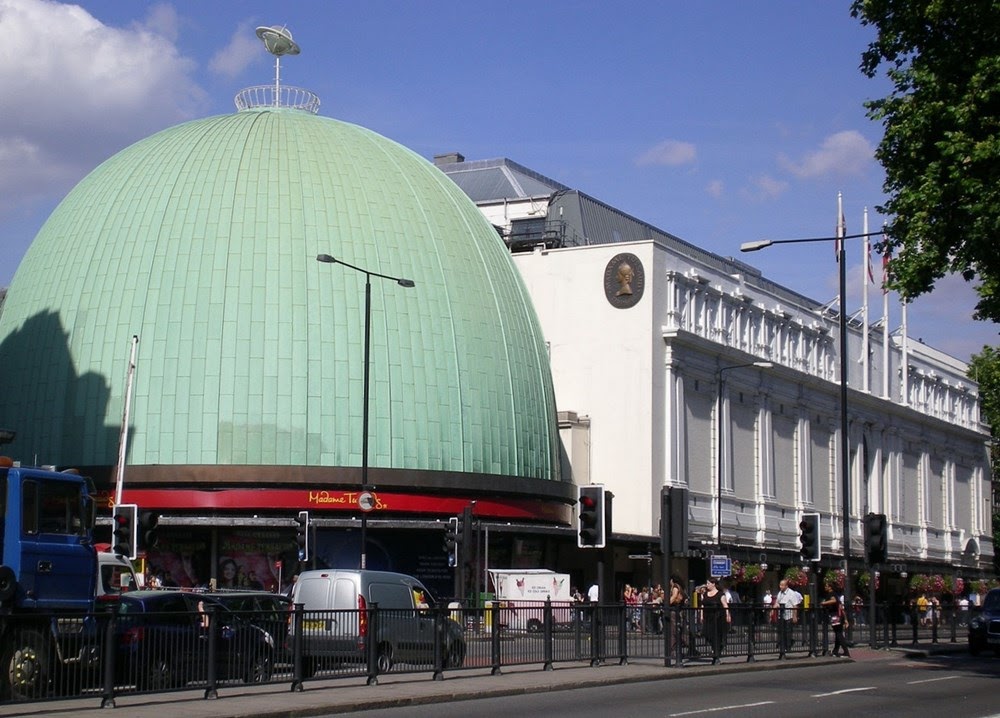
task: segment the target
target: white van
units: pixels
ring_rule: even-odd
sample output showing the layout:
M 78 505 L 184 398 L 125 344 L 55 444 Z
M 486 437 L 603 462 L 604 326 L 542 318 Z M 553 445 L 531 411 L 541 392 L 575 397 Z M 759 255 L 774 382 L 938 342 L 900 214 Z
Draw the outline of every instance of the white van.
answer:
M 133 591 L 140 588 L 133 566 L 129 560 L 115 553 L 101 551 L 97 553 L 98 559 L 98 578 L 96 582 L 95 591 L 96 598 L 100 601 L 103 597 L 112 598 L 124 592 Z
M 397 663 L 433 665 L 435 632 L 435 602 L 429 591 L 414 577 L 399 573 L 364 570 L 329 569 L 302 571 L 294 585 L 292 597 L 293 604 L 303 604 L 303 642 L 304 674 L 308 677 L 325 664 L 364 664 L 367 647 L 372 640 L 376 641 L 378 673 L 386 673 Z M 441 636 L 444 665 L 450 668 L 460 667 L 464 661 L 466 648 L 461 626 L 449 618 L 443 616 Z M 377 605 L 375 636 L 369 629 L 370 610 Z

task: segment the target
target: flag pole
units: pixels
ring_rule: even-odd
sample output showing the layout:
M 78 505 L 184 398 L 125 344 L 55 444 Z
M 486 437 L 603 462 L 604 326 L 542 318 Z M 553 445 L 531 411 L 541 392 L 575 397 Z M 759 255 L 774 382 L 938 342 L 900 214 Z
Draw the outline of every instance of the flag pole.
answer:
M 866 236 L 864 238 L 864 256 L 862 264 L 863 305 L 862 310 L 863 335 L 862 342 L 862 391 L 870 394 L 869 359 L 869 300 L 868 285 L 871 278 L 870 263 L 870 237 L 868 237 L 868 210 L 865 206 L 863 213 L 863 232 Z
M 890 356 L 889 345 L 890 332 L 889 327 L 889 291 L 887 286 L 889 278 L 888 273 L 888 266 L 890 251 L 887 244 L 883 246 L 882 266 L 883 272 L 882 276 L 883 330 L 883 382 L 882 397 L 888 400 L 891 394 L 889 386 L 889 360 Z M 883 241 L 885 242 L 884 235 L 885 223 L 883 223 Z
M 901 354 L 902 358 L 901 375 L 901 390 L 900 403 L 906 407 L 908 403 L 908 334 L 907 315 L 908 305 L 906 300 L 901 297 L 902 327 L 902 350 Z

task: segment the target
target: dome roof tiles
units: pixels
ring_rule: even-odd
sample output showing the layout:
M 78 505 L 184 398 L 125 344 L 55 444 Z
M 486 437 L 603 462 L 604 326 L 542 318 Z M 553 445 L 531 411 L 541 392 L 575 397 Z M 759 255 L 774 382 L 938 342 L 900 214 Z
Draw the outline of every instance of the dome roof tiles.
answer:
M 130 337 L 140 336 L 132 415 L 130 464 L 252 464 L 358 466 L 361 452 L 365 275 L 343 266 L 316 262 L 322 252 L 372 272 L 413 279 L 413 289 L 372 276 L 370 466 L 558 478 L 555 411 L 545 347 L 530 302 L 500 238 L 469 199 L 438 168 L 401 146 L 355 125 L 291 110 L 255 109 L 175 126 L 127 148 L 102 164 L 72 190 L 39 233 L 14 277 L 0 323 L 0 358 L 12 369 L 3 373 L 0 411 L 18 430 L 18 447 L 54 463 L 114 464 Z M 17 361 L 27 353 L 50 361 Z

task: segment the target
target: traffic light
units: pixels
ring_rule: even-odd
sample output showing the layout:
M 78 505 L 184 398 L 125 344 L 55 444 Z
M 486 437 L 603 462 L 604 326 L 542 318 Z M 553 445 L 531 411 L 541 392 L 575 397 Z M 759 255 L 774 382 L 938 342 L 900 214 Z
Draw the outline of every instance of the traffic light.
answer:
M 444 550 L 448 555 L 448 566 L 454 568 L 458 563 L 459 522 L 458 517 L 451 517 L 448 522 L 445 528 Z
M 144 511 L 139 514 L 139 532 L 141 539 L 141 545 L 146 551 L 157 548 L 158 542 L 157 530 L 159 519 L 159 514 L 153 511 Z
M 871 565 L 884 563 L 887 559 L 887 550 L 888 546 L 887 535 L 887 519 L 885 514 L 868 513 L 865 517 L 865 546 L 867 561 Z
M 578 502 L 578 546 L 582 548 L 602 548 L 606 546 L 605 527 L 605 489 L 603 485 L 588 485 L 579 487 Z
M 298 559 L 303 562 L 309 560 L 309 515 L 308 511 L 299 511 L 296 520 L 296 542 L 298 550 Z
M 819 561 L 821 556 L 820 515 L 817 513 L 804 513 L 799 524 L 799 529 L 800 553 L 803 559 L 809 561 Z
M 472 512 L 472 506 L 470 505 L 463 509 L 458 531 L 459 539 L 459 545 L 465 553 L 463 560 L 467 562 L 472 558 L 472 550 L 476 543 L 476 537 L 474 534 L 474 530 Z
M 113 552 L 130 559 L 136 558 L 137 552 L 137 504 L 119 504 L 113 508 L 113 527 L 112 548 Z
M 689 494 L 688 489 L 681 487 L 662 487 L 661 492 L 661 514 L 660 527 L 661 531 L 660 548 L 665 555 L 682 554 L 688 550 L 688 512 Z

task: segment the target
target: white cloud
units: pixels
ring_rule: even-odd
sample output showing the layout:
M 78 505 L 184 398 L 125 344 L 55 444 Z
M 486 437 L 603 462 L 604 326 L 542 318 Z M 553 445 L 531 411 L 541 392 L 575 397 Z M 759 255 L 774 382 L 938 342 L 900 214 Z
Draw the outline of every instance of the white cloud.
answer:
M 197 115 L 205 94 L 192 80 L 194 62 L 181 56 L 174 44 L 159 31 L 177 35 L 176 16 L 168 6 L 153 7 L 145 24 L 124 28 L 108 27 L 77 6 L 41 0 L 0 0 L 0 86 L 4 91 L 4 107 L 0 119 L 0 213 L 45 194 L 61 195 L 92 167 L 126 145 L 157 130 Z M 44 28 L 44 41 L 40 43 L 38 28 Z
M 870 142 L 857 131 L 850 130 L 836 133 L 827 137 L 818 149 L 806 154 L 798 160 L 793 160 L 782 154 L 778 159 L 780 166 L 799 178 L 811 178 L 831 175 L 848 176 L 863 174 L 867 166 L 873 162 L 874 148 Z
M 216 53 L 209 62 L 208 66 L 211 72 L 229 78 L 235 78 L 253 63 L 267 56 L 262 44 L 256 36 L 250 23 L 242 23 L 235 31 L 227 45 Z
M 180 22 L 175 8 L 167 4 L 158 4 L 149 9 L 144 26 L 138 29 L 145 29 L 168 40 L 172 43 L 176 42 L 180 34 Z
M 716 199 L 720 198 L 724 192 L 724 183 L 720 180 L 712 180 L 706 187 L 707 194 Z
M 696 149 L 693 144 L 675 140 L 666 140 L 649 149 L 637 158 L 636 163 L 641 166 L 648 165 L 676 166 L 693 162 L 696 158 Z
M 745 199 L 753 201 L 771 200 L 780 196 L 787 190 L 789 186 L 787 182 L 774 178 L 768 175 L 761 175 L 750 179 L 750 186 L 741 190 L 740 194 Z

